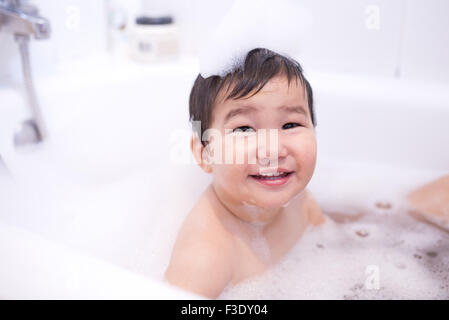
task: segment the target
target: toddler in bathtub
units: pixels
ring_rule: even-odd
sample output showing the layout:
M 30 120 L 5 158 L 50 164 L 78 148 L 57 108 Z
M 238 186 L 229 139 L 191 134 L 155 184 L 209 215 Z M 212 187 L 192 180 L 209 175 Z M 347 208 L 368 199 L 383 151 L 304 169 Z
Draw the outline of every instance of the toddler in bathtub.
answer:
M 279 261 L 297 242 L 308 227 L 323 224 L 326 220 L 317 203 L 306 189 L 315 169 L 317 146 L 316 140 L 312 90 L 310 84 L 304 77 L 301 66 L 295 61 L 269 50 L 258 48 L 248 52 L 242 65 L 223 76 L 197 77 L 190 95 L 190 121 L 200 121 L 200 132 L 192 134 L 191 147 L 194 157 L 201 168 L 213 176 L 213 180 L 189 214 L 180 229 L 165 276 L 169 283 L 209 298 L 216 298 L 227 285 L 232 285 L 249 277 L 262 273 L 271 265 Z

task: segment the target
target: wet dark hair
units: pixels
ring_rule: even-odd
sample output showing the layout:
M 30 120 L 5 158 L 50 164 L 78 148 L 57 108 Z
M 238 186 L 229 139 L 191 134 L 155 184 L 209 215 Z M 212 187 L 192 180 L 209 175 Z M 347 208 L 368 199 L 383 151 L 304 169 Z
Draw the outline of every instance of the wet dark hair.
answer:
M 313 105 L 313 93 L 310 84 L 304 76 L 302 67 L 297 61 L 264 48 L 257 48 L 248 52 L 242 65 L 232 70 L 224 76 L 214 75 L 204 78 L 199 74 L 195 81 L 190 94 L 189 105 L 190 121 L 201 121 L 201 138 L 205 130 L 208 129 L 212 120 L 212 114 L 216 99 L 221 90 L 226 88 L 227 92 L 225 99 L 238 99 L 255 95 L 266 85 L 269 80 L 278 75 L 285 75 L 290 83 L 293 78 L 296 82 L 299 79 L 305 88 L 308 101 L 308 105 L 313 125 L 315 126 L 316 122 Z M 232 90 L 229 89 L 233 86 Z

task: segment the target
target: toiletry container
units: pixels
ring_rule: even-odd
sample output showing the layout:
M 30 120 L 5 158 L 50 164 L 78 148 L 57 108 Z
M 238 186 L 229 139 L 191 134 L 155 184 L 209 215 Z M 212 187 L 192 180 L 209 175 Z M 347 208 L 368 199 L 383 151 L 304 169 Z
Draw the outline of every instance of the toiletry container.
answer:
M 177 57 L 179 48 L 177 28 L 176 27 L 171 16 L 161 16 L 157 17 L 147 16 L 140 16 L 135 19 L 135 23 L 130 31 L 129 38 L 130 54 L 133 59 L 138 62 L 161 62 L 173 60 Z
M 122 56 L 126 56 L 128 49 L 127 33 L 128 25 L 127 27 L 128 14 L 126 8 L 121 3 L 116 0 L 109 0 L 106 2 L 107 8 L 107 20 L 108 24 L 107 33 L 107 48 L 110 53 L 114 55 Z

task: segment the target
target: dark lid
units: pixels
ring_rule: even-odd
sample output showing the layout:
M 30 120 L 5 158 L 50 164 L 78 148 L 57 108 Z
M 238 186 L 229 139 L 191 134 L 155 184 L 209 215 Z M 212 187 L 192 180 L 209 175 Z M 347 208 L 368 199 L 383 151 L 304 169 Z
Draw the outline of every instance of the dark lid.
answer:
M 141 16 L 136 18 L 136 24 L 141 25 L 163 25 L 172 24 L 173 22 L 173 18 L 170 16 L 151 17 L 147 16 Z

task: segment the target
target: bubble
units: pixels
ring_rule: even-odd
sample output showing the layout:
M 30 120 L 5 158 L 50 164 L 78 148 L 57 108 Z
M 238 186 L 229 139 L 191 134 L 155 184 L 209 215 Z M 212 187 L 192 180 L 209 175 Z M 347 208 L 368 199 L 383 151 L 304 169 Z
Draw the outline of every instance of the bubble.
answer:
M 426 252 L 426 255 L 431 258 L 433 258 L 437 257 L 438 253 L 433 251 L 429 251 L 431 252 Z
M 364 229 L 356 231 L 356 235 L 360 236 L 358 237 L 363 237 L 363 238 L 368 236 L 369 234 L 370 233 L 366 230 L 362 230 Z
M 208 77 L 212 75 L 218 75 L 222 76 L 232 70 L 241 67 L 246 53 L 255 48 L 266 48 L 281 54 L 292 56 L 301 51 L 302 39 L 313 23 L 313 17 L 307 9 L 294 0 L 278 0 L 274 6 L 270 0 L 237 0 L 228 12 L 200 52 L 200 72 L 203 77 Z
M 423 172 L 403 171 L 399 168 L 377 167 L 371 165 L 364 167 L 337 167 L 327 172 L 325 179 L 315 181 L 311 189 L 319 204 L 329 212 L 338 212 L 347 217 L 352 217 L 346 212 L 365 212 L 348 219 L 340 219 L 338 223 L 331 219 L 322 225 L 308 228 L 300 240 L 280 262 L 272 266 L 265 274 L 244 281 L 226 289 L 219 298 L 226 299 L 449 299 L 449 234 L 443 230 L 422 222 L 407 214 L 407 209 L 403 198 L 411 186 L 418 186 L 423 182 L 436 174 L 432 172 Z M 378 277 L 379 288 L 365 286 L 368 277 Z M 383 198 L 381 208 L 372 205 Z M 366 268 L 373 265 L 373 269 Z
M 375 204 L 377 208 L 382 209 L 383 209 L 387 210 L 392 208 L 392 204 L 390 202 L 384 201 L 377 201 L 379 202 L 375 202 L 377 203 Z

